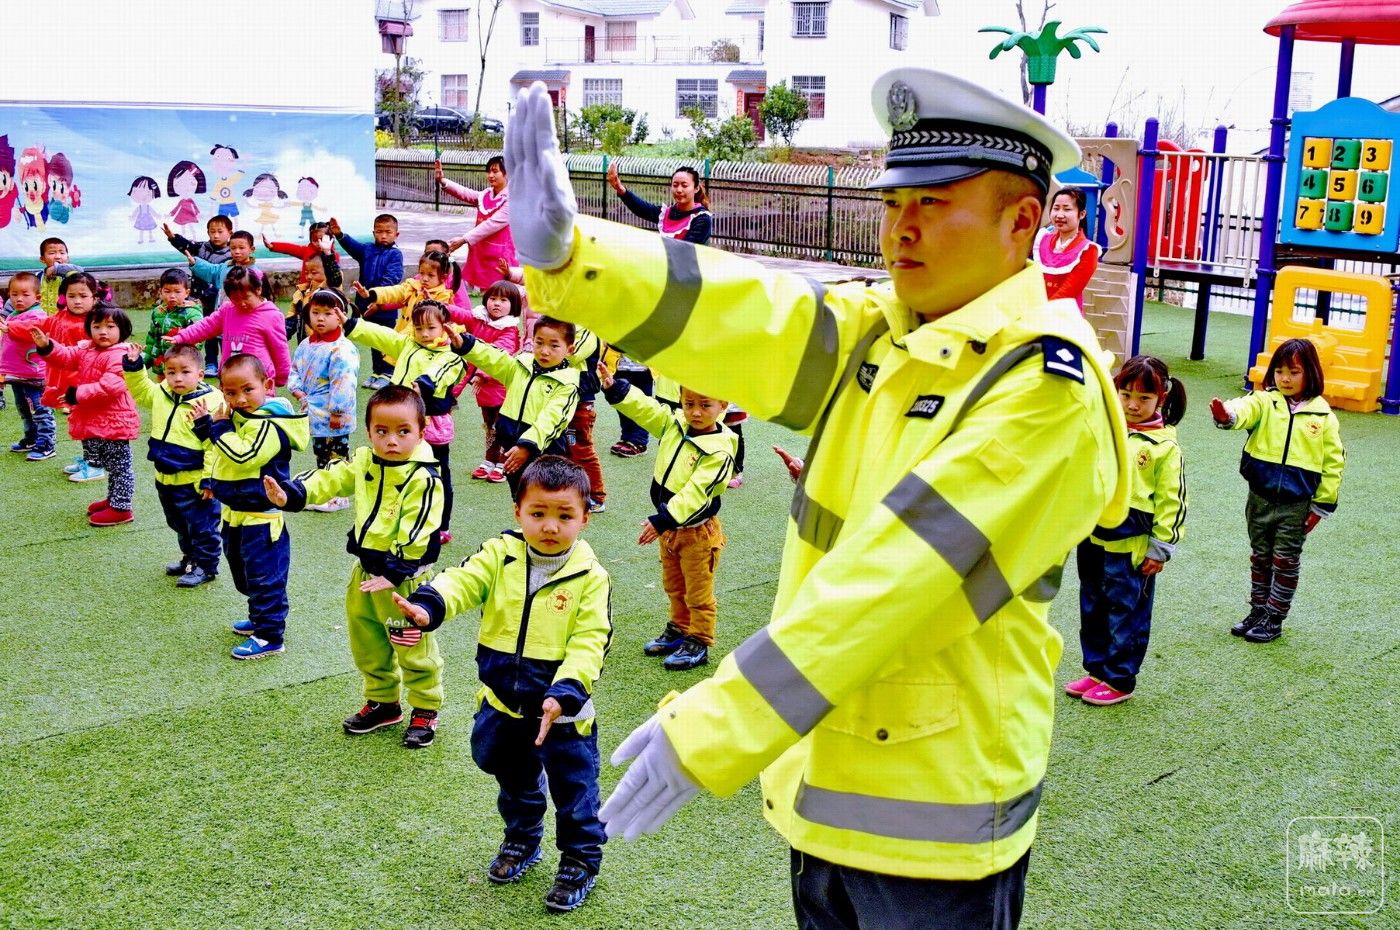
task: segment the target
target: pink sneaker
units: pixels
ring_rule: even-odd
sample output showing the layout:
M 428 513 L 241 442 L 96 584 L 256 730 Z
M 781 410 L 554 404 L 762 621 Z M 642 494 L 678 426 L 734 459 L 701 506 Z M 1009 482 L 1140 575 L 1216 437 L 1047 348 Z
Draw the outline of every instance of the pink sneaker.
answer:
M 1101 683 L 1082 695 L 1082 700 L 1087 703 L 1099 706 L 1105 706 L 1120 703 L 1129 699 L 1133 696 L 1133 692 L 1122 692 L 1105 683 Z
M 488 462 L 482 462 L 471 474 L 471 478 L 479 480 L 483 480 L 487 478 L 492 470 Z
M 1080 679 L 1067 683 L 1064 688 L 1066 694 L 1078 698 L 1102 683 L 1099 680 L 1091 676 L 1086 676 Z
M 507 479 L 505 473 L 502 467 L 497 466 L 492 468 L 486 479 L 492 483 L 504 483 Z

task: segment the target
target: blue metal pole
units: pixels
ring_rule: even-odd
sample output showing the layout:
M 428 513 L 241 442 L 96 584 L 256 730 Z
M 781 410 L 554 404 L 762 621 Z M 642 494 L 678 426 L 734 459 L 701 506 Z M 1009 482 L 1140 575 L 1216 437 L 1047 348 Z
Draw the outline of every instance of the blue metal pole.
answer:
M 1138 355 L 1145 305 L 1146 272 L 1153 200 L 1154 195 L 1159 123 L 1156 118 L 1148 118 L 1145 123 L 1144 140 L 1139 159 L 1139 187 L 1132 267 L 1135 275 L 1134 318 L 1131 345 L 1131 355 Z
M 1208 162 L 1211 166 L 1211 173 L 1207 197 L 1207 214 L 1204 229 L 1204 238 L 1202 254 L 1206 261 L 1211 262 L 1215 260 L 1220 234 L 1218 226 L 1220 219 L 1220 202 L 1223 192 L 1223 172 L 1220 167 L 1221 161 L 1217 159 Z M 1226 149 L 1228 130 L 1224 125 L 1218 125 L 1215 130 L 1212 148 L 1213 154 L 1223 154 Z
M 1035 111 L 1043 116 L 1046 111 L 1046 89 L 1048 85 L 1040 84 L 1033 84 L 1033 100 L 1032 104 Z
M 1356 42 L 1354 38 L 1342 39 L 1341 48 L 1337 97 L 1341 98 L 1350 96 L 1351 92 L 1354 67 Z
M 1400 345 L 1400 314 L 1396 314 L 1391 343 L 1392 347 L 1388 364 L 1388 373 L 1384 393 L 1381 400 L 1382 412 L 1389 415 L 1400 415 L 1400 351 L 1396 351 L 1395 347 Z M 1392 299 L 1400 298 L 1400 280 L 1392 281 Z
M 1245 367 L 1245 384 L 1248 389 L 1247 372 L 1265 346 L 1272 293 L 1276 275 L 1276 248 L 1284 159 L 1284 142 L 1290 123 L 1288 116 L 1288 103 L 1296 26 L 1286 24 L 1281 29 L 1269 152 L 1265 157 L 1267 169 L 1265 201 L 1261 218 L 1259 260 L 1256 278 L 1256 292 L 1249 354 Z

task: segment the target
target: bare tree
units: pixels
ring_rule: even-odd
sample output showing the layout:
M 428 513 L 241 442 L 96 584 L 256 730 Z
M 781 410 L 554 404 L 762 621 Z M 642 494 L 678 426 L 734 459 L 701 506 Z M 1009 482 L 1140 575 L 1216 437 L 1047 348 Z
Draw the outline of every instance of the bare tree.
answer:
M 475 131 L 481 120 L 481 102 L 489 48 L 499 10 L 504 0 L 483 0 L 477 7 L 477 37 L 481 65 L 472 126 L 470 130 Z M 488 6 L 490 10 L 490 17 L 484 28 L 482 24 L 483 10 Z
M 1043 5 L 1038 24 L 1032 28 L 1025 11 L 1025 0 L 1015 0 L 1015 6 L 1021 32 L 1038 34 L 1047 23 L 1049 12 L 1055 7 L 1055 3 L 1050 0 L 1041 0 Z M 1029 59 L 1023 54 L 1020 60 L 1019 69 L 1020 85 L 1023 96 L 1023 101 L 1028 107 L 1032 104 L 1033 94 L 1029 80 Z

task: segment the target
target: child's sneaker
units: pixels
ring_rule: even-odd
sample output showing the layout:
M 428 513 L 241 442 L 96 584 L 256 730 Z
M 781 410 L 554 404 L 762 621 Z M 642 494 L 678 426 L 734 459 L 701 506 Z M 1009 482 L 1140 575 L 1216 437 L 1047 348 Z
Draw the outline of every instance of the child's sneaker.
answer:
M 68 480 L 75 482 L 85 482 L 105 479 L 107 475 L 105 469 L 93 466 L 85 460 L 80 460 L 76 469 L 68 475 Z
M 247 637 L 251 637 L 254 633 L 256 629 L 254 622 L 250 619 L 244 619 L 233 622 L 229 628 L 236 634 Z
M 541 852 L 538 844 L 531 849 L 522 844 L 506 841 L 500 847 L 498 853 L 488 868 L 487 876 L 490 881 L 496 884 L 507 884 L 519 881 L 528 870 L 541 859 Z
M 1232 626 L 1230 631 L 1232 635 L 1243 637 L 1252 629 L 1262 623 L 1266 616 L 1265 609 L 1261 607 L 1252 607 L 1248 615 L 1240 621 Z
M 641 456 L 645 454 L 647 450 L 646 446 L 639 445 L 626 441 L 620 441 L 611 447 L 610 451 L 613 455 L 624 458 Z
M 1247 631 L 1244 635 L 1246 641 L 1254 643 L 1266 643 L 1278 639 L 1281 635 L 1284 616 L 1273 612 L 1266 609 L 1260 622 Z
M 211 363 L 205 366 L 204 373 L 205 378 L 217 378 L 219 375 L 219 370 L 216 364 Z
M 679 628 L 668 622 L 662 633 L 644 646 L 644 654 L 651 657 L 669 655 L 677 650 L 685 640 L 685 635 Z
M 109 508 L 109 499 L 103 499 L 94 502 L 88 506 L 87 511 L 88 515 L 92 515 Z
M 118 525 L 133 522 L 135 514 L 130 510 L 117 510 L 109 507 L 88 515 L 90 525 L 101 527 Z
M 1093 688 L 1085 692 L 1081 697 L 1084 702 L 1098 706 L 1106 706 L 1120 703 L 1129 699 L 1133 696 L 1133 692 L 1126 692 L 1120 691 L 1105 683 L 1099 683 Z
M 188 573 L 191 565 L 183 556 L 181 560 L 165 564 L 165 574 L 170 577 L 178 577 Z
M 730 489 L 737 489 L 743 487 L 744 483 L 744 478 L 742 474 L 737 474 L 727 482 L 727 487 Z
M 55 451 L 52 447 L 43 449 L 36 448 L 31 450 L 26 456 L 26 461 L 33 462 L 45 461 L 55 457 Z
M 439 545 L 444 546 L 448 544 L 452 541 L 453 537 L 451 532 L 447 530 L 440 530 L 438 534 Z
M 63 467 L 63 473 L 70 475 L 76 473 L 85 464 L 85 460 L 82 455 L 77 455 L 73 462 Z
M 372 732 L 377 729 L 401 723 L 404 715 L 398 702 L 382 702 L 368 701 L 359 711 L 342 721 L 343 730 L 349 735 L 360 735 Z
M 507 480 L 503 465 L 497 464 L 492 467 L 486 479 L 492 483 L 502 483 Z
M 588 502 L 588 509 L 589 513 L 602 513 L 606 511 L 606 507 L 605 502 L 590 498 Z
M 404 734 L 403 744 L 406 749 L 417 749 L 429 746 L 434 741 L 436 728 L 438 724 L 438 711 L 432 710 L 413 708 L 410 718 L 410 723 Z
M 663 668 L 668 671 L 684 671 L 693 669 L 707 663 L 708 659 L 708 648 L 697 639 L 687 636 L 676 650 L 663 661 Z
M 217 576 L 215 573 L 210 573 L 197 566 L 190 566 L 188 571 L 181 576 L 176 583 L 178 588 L 190 589 L 214 581 Z
M 479 480 L 484 480 L 488 477 L 492 470 L 492 464 L 483 460 L 472 472 L 470 477 Z
M 352 505 L 348 497 L 335 497 L 323 503 L 307 505 L 305 509 L 320 512 L 337 512 L 348 508 Z
M 285 649 L 283 643 L 273 644 L 255 637 L 250 637 L 246 640 L 232 649 L 230 655 L 234 660 L 248 660 L 261 658 L 284 653 Z
M 566 912 L 574 910 L 583 904 L 596 883 L 596 875 L 579 862 L 568 858 L 561 858 L 560 865 L 553 885 L 545 897 L 545 904 L 548 909 L 555 912 Z
M 27 453 L 35 447 L 33 441 L 23 439 L 11 445 L 9 450 L 13 453 Z
M 1076 698 L 1081 698 L 1086 693 L 1103 682 L 1091 676 L 1085 676 L 1080 679 L 1067 683 L 1064 688 L 1066 694 Z

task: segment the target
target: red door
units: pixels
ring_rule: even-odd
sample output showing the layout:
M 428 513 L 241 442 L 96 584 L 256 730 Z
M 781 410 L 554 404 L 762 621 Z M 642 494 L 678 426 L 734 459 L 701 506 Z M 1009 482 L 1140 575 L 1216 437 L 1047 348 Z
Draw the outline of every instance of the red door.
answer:
M 584 54 L 583 58 L 584 62 L 595 62 L 595 27 L 591 25 L 585 25 L 584 30 Z
M 759 142 L 765 139 L 765 128 L 759 111 L 759 107 L 765 95 L 763 92 L 754 93 L 744 92 L 744 112 L 752 119 Z

